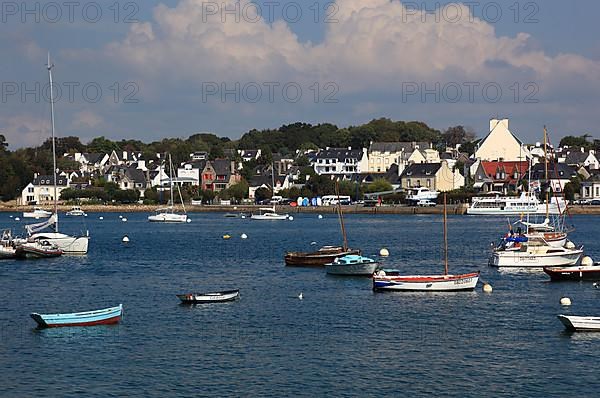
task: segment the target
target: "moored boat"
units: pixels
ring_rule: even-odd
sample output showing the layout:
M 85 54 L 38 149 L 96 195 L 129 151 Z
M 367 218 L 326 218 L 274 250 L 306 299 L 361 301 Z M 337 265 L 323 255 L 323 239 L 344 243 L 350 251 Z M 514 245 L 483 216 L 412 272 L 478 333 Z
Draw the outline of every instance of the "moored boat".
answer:
M 40 207 L 34 207 L 33 211 L 25 212 L 23 212 L 23 217 L 26 218 L 35 218 L 37 219 L 42 218 L 46 218 L 50 217 L 53 213 L 49 211 L 45 210 Z
M 448 269 L 447 217 L 447 198 L 444 192 L 443 234 L 444 238 L 444 273 L 436 275 L 401 275 L 400 271 L 396 270 L 381 270 L 373 274 L 373 291 L 423 291 L 452 292 L 473 290 L 476 286 L 479 279 L 479 272 L 456 275 L 449 274 Z
M 258 214 L 252 214 L 250 218 L 254 220 L 287 220 L 290 216 L 287 214 L 279 214 L 276 212 L 275 205 L 271 208 L 260 208 Z
M 123 305 L 119 303 L 119 306 L 97 310 L 76 313 L 54 314 L 45 314 L 33 313 L 29 315 L 38 323 L 39 328 L 65 327 L 72 326 L 91 326 L 113 324 L 118 323 L 121 319 L 123 312 Z
M 600 317 L 577 316 L 567 315 L 561 315 L 563 314 L 557 316 L 566 329 L 572 331 L 600 331 Z
M 7 246 L 3 245 L 0 245 L 0 260 L 5 259 L 12 259 L 17 258 L 16 251 L 17 250 L 13 247 L 8 245 Z
M 340 246 L 324 246 L 314 252 L 287 252 L 284 259 L 287 266 L 323 266 L 334 261 L 337 258 L 349 255 L 360 255 L 361 251 L 357 249 L 344 248 Z
M 78 206 L 73 206 L 70 211 L 66 212 L 66 215 L 69 216 L 87 216 L 87 214 Z
M 22 243 L 16 246 L 15 251 L 15 256 L 18 258 L 50 258 L 62 256 L 63 252 L 57 245 L 53 244 L 48 241 L 33 240 Z
M 595 281 L 600 280 L 600 263 L 589 265 L 585 265 L 566 267 L 544 267 L 543 269 L 545 273 L 549 275 L 552 281 L 568 281 L 591 280 Z
M 551 246 L 541 238 L 532 238 L 509 250 L 502 248 L 496 248 L 493 252 L 489 260 L 489 265 L 496 267 L 538 268 L 549 267 L 573 266 L 578 264 L 583 254 L 582 248 L 558 247 Z
M 479 272 L 459 275 L 424 275 L 402 276 L 398 270 L 380 270 L 373 277 L 373 290 L 378 291 L 465 291 L 472 290 L 476 287 L 479 277 Z
M 345 256 L 336 258 L 332 263 L 325 264 L 326 273 L 333 275 L 362 276 L 372 276 L 380 264 L 372 259 L 358 255 L 347 255 Z
M 205 293 L 198 293 L 178 294 L 177 296 L 181 301 L 182 303 L 187 304 L 213 303 L 233 301 L 239 297 L 239 290 L 228 290 L 230 291 L 225 291 Z

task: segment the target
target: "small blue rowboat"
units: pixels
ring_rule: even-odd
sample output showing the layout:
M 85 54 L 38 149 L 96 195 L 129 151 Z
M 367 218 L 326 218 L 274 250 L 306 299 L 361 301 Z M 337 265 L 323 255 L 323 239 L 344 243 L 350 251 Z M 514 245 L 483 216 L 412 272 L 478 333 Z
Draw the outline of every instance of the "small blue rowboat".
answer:
M 38 323 L 39 327 L 45 328 L 56 327 L 81 326 L 89 326 L 115 324 L 119 322 L 123 313 L 123 304 L 118 305 L 120 306 L 97 310 L 84 312 L 63 314 L 43 314 L 33 313 L 29 315 Z

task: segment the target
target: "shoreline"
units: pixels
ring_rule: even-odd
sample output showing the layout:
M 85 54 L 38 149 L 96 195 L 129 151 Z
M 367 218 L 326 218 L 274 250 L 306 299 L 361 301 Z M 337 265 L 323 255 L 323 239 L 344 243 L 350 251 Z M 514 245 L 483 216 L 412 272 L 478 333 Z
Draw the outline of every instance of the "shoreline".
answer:
M 431 214 L 443 214 L 443 206 L 439 205 L 435 207 L 412 207 L 400 205 L 395 205 L 376 207 L 364 207 L 360 205 L 341 206 L 345 214 L 392 214 L 396 215 Z M 140 212 L 152 213 L 160 206 L 156 205 L 80 205 L 83 211 L 91 213 L 112 213 L 121 212 L 125 213 Z M 193 206 L 185 206 L 188 213 L 218 212 L 225 213 L 256 212 L 260 208 L 269 206 L 249 205 L 226 206 L 220 205 L 211 205 Z M 316 214 L 329 214 L 337 212 L 337 206 L 317 207 L 305 207 L 275 206 L 278 212 L 293 214 L 305 213 Z M 574 206 L 569 208 L 569 215 L 600 215 L 600 206 Z M 31 210 L 32 206 L 21 206 L 6 204 L 0 204 L 0 212 L 20 212 Z M 457 205 L 448 205 L 448 214 L 457 215 L 466 215 L 467 205 L 462 203 Z M 58 205 L 59 212 L 68 212 L 72 206 L 68 205 Z M 40 206 L 50 211 L 53 206 Z M 182 206 L 175 206 L 175 210 L 182 210 Z

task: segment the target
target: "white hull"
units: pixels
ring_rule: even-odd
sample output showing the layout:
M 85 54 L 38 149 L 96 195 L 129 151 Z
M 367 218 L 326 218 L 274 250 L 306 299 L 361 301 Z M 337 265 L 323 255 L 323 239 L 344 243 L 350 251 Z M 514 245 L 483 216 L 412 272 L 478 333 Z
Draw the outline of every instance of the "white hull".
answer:
M 516 251 L 508 251 L 494 252 L 490 258 L 489 265 L 497 267 L 535 268 L 568 266 L 577 265 L 583 255 L 583 250 L 579 249 L 567 250 L 563 252 L 557 253 L 540 253 Z
M 378 263 L 372 263 L 368 264 L 362 264 L 340 265 L 326 265 L 325 267 L 327 274 L 335 275 L 362 276 L 371 276 L 375 272 L 378 267 Z
M 86 216 L 87 214 L 82 211 L 70 211 L 66 213 L 66 216 Z
M 50 212 L 45 211 L 41 212 L 37 212 L 33 211 L 35 212 L 23 212 L 23 218 L 33 218 L 37 219 L 42 218 L 48 218 L 53 214 Z
M 558 315 L 559 319 L 567 329 L 571 330 L 584 331 L 600 331 L 600 317 L 569 316 L 563 315 Z
M 183 223 L 187 222 L 187 214 L 163 213 L 158 214 L 149 216 L 148 221 L 152 222 L 175 223 Z
M 479 274 L 468 274 L 466 275 L 447 275 L 445 281 L 443 276 L 403 276 L 399 277 L 389 276 L 374 276 L 373 281 L 373 286 L 374 290 L 383 291 L 438 291 L 443 292 L 456 291 L 473 290 L 476 286 L 479 279 Z
M 67 235 L 62 233 L 50 232 L 46 233 L 41 233 L 33 234 L 30 238 L 35 240 L 46 241 L 56 246 L 64 252 L 64 254 L 87 254 L 89 241 L 89 236 L 83 236 L 79 237 Z
M 251 219 L 258 220 L 284 220 L 288 219 L 288 215 L 270 214 L 263 214 L 261 215 L 253 215 L 252 214 Z
M 467 210 L 467 215 L 490 215 L 509 216 L 531 215 L 546 215 L 546 210 L 545 205 L 523 206 L 508 206 L 504 208 L 474 208 L 472 204 Z M 559 210 L 558 206 L 552 204 L 549 208 L 549 214 L 558 215 L 566 208 L 563 207 Z

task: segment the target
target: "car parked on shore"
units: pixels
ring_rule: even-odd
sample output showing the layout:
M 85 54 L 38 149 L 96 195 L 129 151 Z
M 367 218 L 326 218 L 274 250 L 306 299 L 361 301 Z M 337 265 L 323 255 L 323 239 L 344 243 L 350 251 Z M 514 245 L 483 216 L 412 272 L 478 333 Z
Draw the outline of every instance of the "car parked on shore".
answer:
M 435 207 L 436 205 L 436 203 L 430 200 L 423 199 L 418 201 L 417 204 L 418 207 Z

